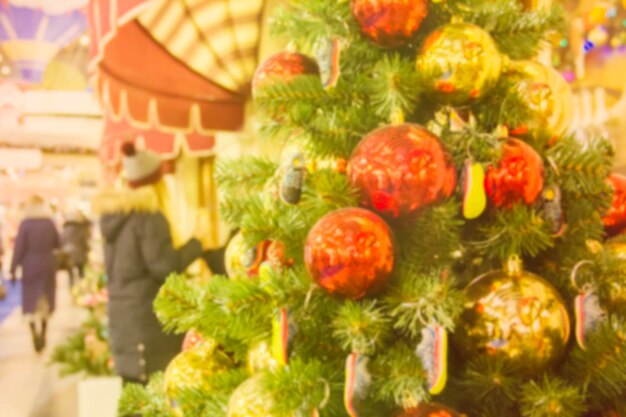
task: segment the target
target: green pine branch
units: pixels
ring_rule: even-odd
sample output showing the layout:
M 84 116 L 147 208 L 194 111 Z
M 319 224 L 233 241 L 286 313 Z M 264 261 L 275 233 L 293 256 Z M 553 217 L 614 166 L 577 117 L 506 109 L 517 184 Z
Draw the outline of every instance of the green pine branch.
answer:
M 522 126 L 529 120 L 531 120 L 532 114 L 527 102 L 520 94 L 513 83 L 507 77 L 502 76 L 490 94 L 489 99 L 472 105 L 472 109 L 478 121 L 478 125 L 482 131 L 490 132 L 501 126 L 507 126 L 511 128 Z
M 218 162 L 216 169 L 215 178 L 222 193 L 227 194 L 249 193 L 262 190 L 267 181 L 274 175 L 278 167 L 276 163 L 265 158 L 255 157 L 244 157 L 234 160 L 223 160 Z
M 456 253 L 461 247 L 461 232 L 464 224 L 459 215 L 461 205 L 454 199 L 450 199 L 439 204 L 423 209 L 415 217 L 415 223 L 396 228 L 396 232 L 399 243 L 398 248 L 400 262 L 408 264 L 413 269 L 423 271 L 440 268 L 452 262 Z
M 520 397 L 520 387 L 523 383 L 523 379 L 516 365 L 499 356 L 489 356 L 483 355 L 471 360 L 468 364 L 461 379 L 461 385 L 465 402 L 469 403 L 469 408 L 477 415 L 488 417 L 495 417 L 505 415 L 514 415 L 517 402 Z
M 612 166 L 613 149 L 605 139 L 594 139 L 586 143 L 582 143 L 572 136 L 567 136 L 559 139 L 555 145 L 547 153 L 547 159 L 554 163 L 550 167 L 555 170 L 556 177 L 564 193 L 570 194 L 575 198 L 585 197 L 589 199 L 593 198 L 598 210 L 606 209 L 610 203 L 610 190 L 607 186 L 605 180 L 611 172 Z
M 172 274 L 161 288 L 154 302 L 154 310 L 159 320 L 163 324 L 165 331 L 173 331 L 177 333 L 184 333 L 194 328 L 196 323 L 200 320 L 198 316 L 203 295 L 202 289 L 200 285 L 196 284 L 184 275 Z
M 349 6 L 346 2 L 331 2 L 311 0 L 292 0 L 289 7 L 279 7 L 270 21 L 272 35 L 281 36 L 296 43 L 300 50 L 310 50 L 320 40 L 332 36 L 336 36 L 346 39 L 354 32 L 354 25 Z
M 380 117 L 391 121 L 394 116 L 399 113 L 406 114 L 412 114 L 415 110 L 417 105 L 420 92 L 419 85 L 419 74 L 415 70 L 414 58 L 404 58 L 399 54 L 394 54 L 385 57 L 374 65 L 371 81 L 370 79 L 368 87 L 371 98 L 371 103 Z
M 357 352 L 364 355 L 372 355 L 387 342 L 390 335 L 391 325 L 390 319 L 386 316 L 384 310 L 376 301 L 352 302 L 348 301 L 339 308 L 338 314 L 334 322 L 334 330 L 333 335 L 343 348 L 350 352 Z
M 469 242 L 469 244 L 480 250 L 488 258 L 503 261 L 514 255 L 533 257 L 553 246 L 553 240 L 545 222 L 533 208 L 523 205 L 516 205 L 509 209 L 505 208 L 497 210 L 488 224 L 483 224 L 479 229 L 482 240 Z
M 272 399 L 271 406 L 271 415 L 276 417 L 311 416 L 314 410 L 319 411 L 321 415 L 338 415 L 338 410 L 342 410 L 342 388 L 341 384 L 342 372 L 338 369 L 332 367 L 315 360 L 307 361 L 300 359 L 292 359 L 289 366 L 280 368 L 269 374 L 264 375 L 262 384 L 267 393 L 270 393 Z
M 580 389 L 570 384 L 559 378 L 545 375 L 543 379 L 539 381 L 532 381 L 526 384 L 523 388 L 523 393 L 521 401 L 521 411 L 523 417 L 581 417 L 586 411 L 585 396 Z
M 622 321 L 611 320 L 590 335 L 586 343 L 586 350 L 577 347 L 572 352 L 566 364 L 564 373 L 568 381 L 574 384 L 581 385 L 586 388 L 588 402 L 593 410 L 605 410 L 611 406 L 624 407 L 626 395 L 626 350 L 625 325 Z
M 415 351 L 416 346 L 412 347 L 400 341 L 378 354 L 371 363 L 372 381 L 372 396 L 397 407 L 410 408 L 429 401 L 430 397 L 427 386 L 427 378 L 421 362 Z
M 411 337 L 415 340 L 421 334 L 421 330 L 427 325 L 434 324 L 444 327 L 449 331 L 453 330 L 463 307 L 464 298 L 462 292 L 458 289 L 456 280 L 450 276 L 449 271 L 441 269 L 426 273 L 403 267 L 396 275 L 386 298 L 386 302 L 389 306 L 394 328 Z
M 127 384 L 124 388 L 118 404 L 118 415 L 121 417 L 132 417 L 139 414 L 143 417 L 175 417 L 174 413 L 170 409 L 165 391 L 165 385 L 162 373 L 156 373 L 151 377 L 147 386 L 143 386 L 139 384 Z

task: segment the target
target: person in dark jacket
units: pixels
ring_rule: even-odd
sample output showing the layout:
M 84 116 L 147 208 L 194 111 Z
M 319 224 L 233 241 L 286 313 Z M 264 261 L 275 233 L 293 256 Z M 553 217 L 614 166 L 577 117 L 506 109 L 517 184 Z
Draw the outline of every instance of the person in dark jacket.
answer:
M 199 240 L 193 239 L 178 249 L 174 249 L 169 225 L 159 203 L 157 188 L 161 178 L 161 160 L 155 153 L 136 150 L 132 144 L 127 144 L 123 147 L 126 176 L 129 190 L 102 192 L 95 201 L 94 208 L 101 216 L 101 230 L 105 243 L 105 265 L 108 278 L 109 304 L 109 325 L 111 345 L 116 371 L 127 382 L 145 383 L 151 373 L 165 369 L 169 361 L 181 350 L 182 336 L 166 335 L 153 310 L 153 302 L 160 288 L 169 274 L 186 270 L 190 264 L 202 255 L 202 248 Z
M 64 254 L 67 258 L 68 262 L 66 266 L 70 277 L 70 285 L 73 285 L 75 278 L 83 278 L 84 274 L 84 270 L 88 257 L 89 252 L 90 226 L 89 222 L 82 212 L 78 211 L 68 214 L 66 217 L 61 237 L 62 247 Z
M 46 339 L 47 320 L 55 308 L 56 278 L 57 264 L 56 266 L 55 252 L 59 247 L 59 236 L 50 214 L 47 210 L 43 199 L 38 196 L 34 196 L 29 199 L 25 212 L 25 219 L 21 222 L 16 239 L 11 268 L 12 281 L 15 282 L 17 269 L 21 267 L 22 279 L 22 305 L 23 313 L 28 319 L 35 349 L 39 353 L 45 348 Z M 38 332 L 37 323 L 41 324 Z

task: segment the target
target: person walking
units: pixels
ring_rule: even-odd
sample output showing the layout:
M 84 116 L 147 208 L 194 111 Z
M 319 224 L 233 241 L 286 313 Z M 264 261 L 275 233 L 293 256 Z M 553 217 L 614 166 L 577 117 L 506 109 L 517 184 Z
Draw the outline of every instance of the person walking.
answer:
M 82 279 L 84 276 L 84 271 L 90 249 L 89 245 L 90 233 L 90 223 L 81 211 L 76 210 L 70 213 L 66 216 L 61 237 L 63 253 L 67 258 L 67 263 L 66 268 L 70 277 L 70 286 L 72 286 L 76 278 Z
M 21 268 L 22 288 L 22 308 L 24 314 L 28 319 L 35 351 L 39 353 L 45 348 L 46 340 L 47 320 L 55 309 L 56 289 L 56 275 L 57 267 L 55 252 L 59 247 L 59 236 L 54 223 L 42 197 L 33 195 L 27 202 L 24 219 L 20 224 L 15 243 L 14 252 L 10 270 L 12 282 L 16 282 L 17 269 Z
M 133 144 L 124 144 L 123 149 L 123 162 L 128 187 L 120 191 L 104 191 L 94 199 L 94 211 L 101 216 L 100 225 L 105 244 L 105 265 L 108 278 L 109 304 L 109 332 L 116 371 L 125 382 L 146 383 L 149 375 L 157 371 L 164 370 L 168 363 L 181 350 L 182 336 L 165 334 L 153 310 L 153 301 L 166 278 L 172 273 L 185 271 L 192 262 L 203 255 L 200 240 L 192 239 L 178 249 L 174 248 L 169 225 L 164 214 L 164 205 L 159 198 L 163 192 L 162 166 L 160 157 L 152 152 L 136 150 Z

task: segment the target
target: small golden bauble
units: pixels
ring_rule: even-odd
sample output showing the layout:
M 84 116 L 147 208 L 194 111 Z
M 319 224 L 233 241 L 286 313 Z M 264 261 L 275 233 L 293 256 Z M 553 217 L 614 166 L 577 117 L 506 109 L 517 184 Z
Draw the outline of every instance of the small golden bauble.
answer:
M 272 354 L 270 343 L 266 341 L 262 341 L 255 344 L 248 350 L 246 360 L 247 368 L 251 375 L 267 370 L 275 369 L 278 364 Z
M 254 277 L 258 275 L 258 271 L 261 263 L 265 258 L 269 242 L 262 242 L 254 246 L 250 246 L 246 245 L 244 237 L 240 232 L 232 238 L 228 244 L 225 253 L 224 261 L 227 274 L 230 278 L 247 277 Z
M 180 403 L 179 399 L 181 392 L 191 389 L 209 392 L 212 390 L 211 381 L 211 377 L 226 371 L 232 367 L 232 362 L 226 354 L 217 349 L 217 345 L 213 341 L 209 341 L 200 344 L 189 350 L 178 355 L 171 361 L 164 374 L 165 388 L 170 408 L 177 417 L 187 417 L 184 404 Z
M 247 275 L 246 269 L 243 264 L 243 260 L 246 251 L 246 247 L 243 235 L 239 231 L 230 241 L 227 246 L 225 253 L 225 267 L 228 276 L 232 278 L 241 275 Z
M 517 91 L 526 104 L 532 116 L 525 126 L 510 126 L 513 133 L 533 133 L 539 131 L 544 132 L 553 137 L 557 137 L 567 133 L 573 123 L 574 113 L 574 97 L 570 86 L 560 73 L 555 69 L 533 61 L 517 61 L 510 64 L 506 76 L 511 78 L 515 83 Z
M 510 260 L 505 269 L 488 273 L 474 280 L 466 289 L 466 303 L 454 336 L 456 347 L 465 357 L 470 358 L 479 355 L 501 355 L 519 366 L 521 370 L 530 377 L 539 374 L 559 361 L 563 354 L 570 334 L 570 321 L 565 304 L 557 290 L 540 277 L 522 270 L 520 260 Z
M 417 59 L 417 69 L 423 80 L 423 84 L 428 94 L 440 103 L 455 105 L 461 105 L 486 96 L 496 84 L 500 76 L 503 65 L 503 59 L 494 41 L 488 33 L 476 25 L 464 23 L 451 23 L 438 28 L 427 37 Z
M 273 417 L 271 413 L 271 409 L 273 405 L 273 399 L 261 385 L 263 374 L 258 374 L 246 380 L 234 391 L 229 401 L 227 413 L 227 417 Z

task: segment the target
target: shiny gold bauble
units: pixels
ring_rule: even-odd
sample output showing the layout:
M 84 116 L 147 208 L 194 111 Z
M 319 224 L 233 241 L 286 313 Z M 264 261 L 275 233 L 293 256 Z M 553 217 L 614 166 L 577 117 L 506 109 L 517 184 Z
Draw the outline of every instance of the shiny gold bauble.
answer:
M 243 235 L 239 232 L 231 239 L 227 246 L 225 253 L 225 266 L 227 274 L 230 278 L 240 275 L 247 275 L 246 269 L 243 264 L 243 260 L 247 249 L 245 243 Z
M 277 366 L 277 362 L 272 355 L 271 346 L 268 341 L 262 341 L 253 345 L 247 352 L 246 361 L 248 371 L 253 374 L 267 370 L 272 370 Z
M 566 307 L 559 293 L 548 283 L 540 277 L 523 271 L 519 260 L 511 259 L 503 270 L 488 273 L 474 280 L 466 289 L 466 302 L 454 336 L 455 344 L 460 352 L 467 358 L 483 355 L 501 355 L 519 366 L 521 371 L 530 376 L 539 374 L 559 361 L 563 354 L 570 334 L 570 322 Z
M 227 413 L 227 417 L 273 417 L 271 413 L 271 409 L 273 405 L 273 399 L 261 385 L 263 374 L 258 374 L 246 380 L 234 391 L 229 401 Z
M 192 417 L 186 415 L 186 409 L 185 405 L 181 403 L 179 399 L 182 392 L 190 389 L 208 392 L 212 391 L 211 377 L 228 370 L 232 366 L 232 362 L 228 356 L 221 351 L 217 349 L 217 345 L 213 342 L 204 342 L 185 352 L 179 354 L 171 361 L 166 370 L 164 375 L 165 387 L 169 405 L 174 414 L 179 417 Z
M 445 104 L 460 105 L 485 97 L 495 86 L 500 76 L 503 65 L 503 59 L 494 41 L 488 33 L 479 27 L 471 24 L 463 23 L 451 23 L 438 28 L 427 37 L 417 59 L 417 69 L 422 78 L 424 87 L 427 93 L 437 101 Z
M 230 278 L 245 277 L 257 277 L 260 265 L 265 258 L 269 242 L 265 241 L 260 243 L 255 246 L 248 246 L 245 241 L 244 236 L 240 232 L 232 238 L 228 244 L 225 253 L 224 261 L 227 274 Z
M 513 133 L 520 130 L 519 134 L 539 132 L 544 132 L 551 136 L 556 137 L 563 135 L 569 130 L 573 122 L 574 114 L 574 97 L 571 87 L 560 73 L 555 69 L 533 61 L 518 61 L 512 63 L 507 71 L 507 77 L 514 81 L 518 93 L 530 111 L 531 117 L 524 126 L 510 126 Z

